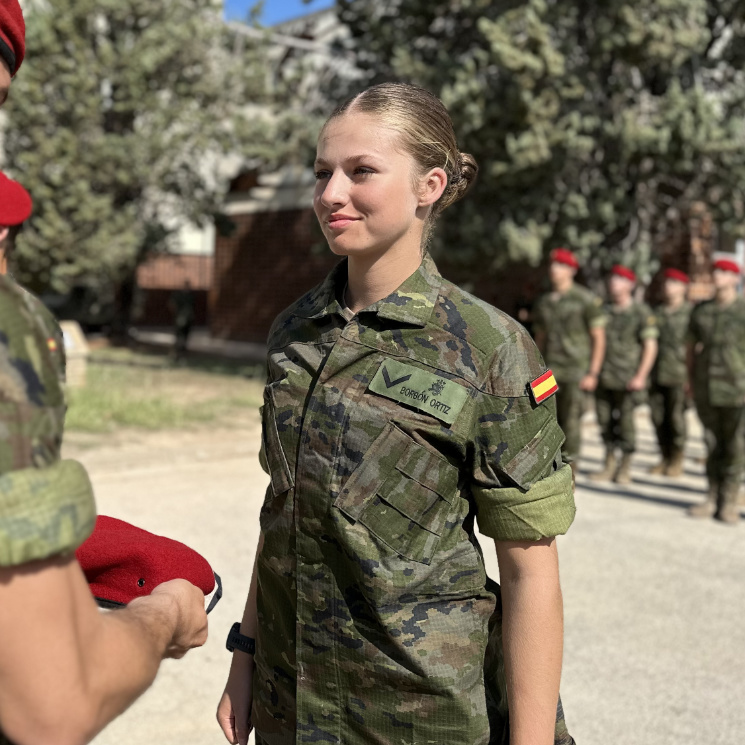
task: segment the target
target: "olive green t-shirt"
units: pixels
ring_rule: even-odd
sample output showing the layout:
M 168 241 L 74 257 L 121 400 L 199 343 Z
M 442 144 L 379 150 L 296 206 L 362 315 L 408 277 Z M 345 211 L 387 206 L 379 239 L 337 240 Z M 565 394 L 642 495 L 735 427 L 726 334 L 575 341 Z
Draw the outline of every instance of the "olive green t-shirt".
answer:
M 663 305 L 655 308 L 655 315 L 659 329 L 659 345 L 658 354 L 652 376 L 653 381 L 658 385 L 670 387 L 685 385 L 688 375 L 686 357 L 688 330 L 692 308 L 690 304 L 684 303 L 679 307 L 672 310 Z

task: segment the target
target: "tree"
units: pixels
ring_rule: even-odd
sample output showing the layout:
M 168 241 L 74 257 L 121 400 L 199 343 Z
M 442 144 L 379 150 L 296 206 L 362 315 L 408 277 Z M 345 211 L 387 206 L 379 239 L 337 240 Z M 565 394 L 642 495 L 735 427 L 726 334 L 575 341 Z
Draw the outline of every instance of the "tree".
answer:
M 654 267 L 653 245 L 690 206 L 703 200 L 728 227 L 744 223 L 745 149 L 744 115 L 745 3 L 738 0 L 356 0 L 339 0 L 340 19 L 349 26 L 360 65 L 367 71 L 367 83 L 396 79 L 417 83 L 437 93 L 450 109 L 463 150 L 472 153 L 482 166 L 476 191 L 444 216 L 441 235 L 464 262 L 495 267 L 509 260 L 528 260 L 535 265 L 555 245 L 570 245 L 598 270 L 617 260 L 625 261 L 647 276 Z
M 211 218 L 219 209 L 227 178 L 218 173 L 224 154 L 237 152 L 256 163 L 272 159 L 280 152 L 272 137 L 271 100 L 266 90 L 262 43 L 238 39 L 222 22 L 222 3 L 217 0 L 55 0 L 54 4 L 37 2 L 27 11 L 27 58 L 12 90 L 5 144 L 6 165 L 30 190 L 35 201 L 34 217 L 18 243 L 19 278 L 37 291 L 52 288 L 63 292 L 79 282 L 126 287 L 133 279 L 135 267 L 152 252 L 166 248 L 175 228 L 185 219 L 199 223 Z

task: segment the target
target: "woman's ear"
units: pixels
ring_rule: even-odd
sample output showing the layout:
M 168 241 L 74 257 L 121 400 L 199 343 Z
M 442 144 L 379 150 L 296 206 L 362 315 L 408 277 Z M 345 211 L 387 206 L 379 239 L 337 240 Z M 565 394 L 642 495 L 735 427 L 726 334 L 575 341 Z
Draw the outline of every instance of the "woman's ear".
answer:
M 438 167 L 431 170 L 420 181 L 421 188 L 420 190 L 419 207 L 430 206 L 439 200 L 447 186 L 448 177 L 444 169 Z

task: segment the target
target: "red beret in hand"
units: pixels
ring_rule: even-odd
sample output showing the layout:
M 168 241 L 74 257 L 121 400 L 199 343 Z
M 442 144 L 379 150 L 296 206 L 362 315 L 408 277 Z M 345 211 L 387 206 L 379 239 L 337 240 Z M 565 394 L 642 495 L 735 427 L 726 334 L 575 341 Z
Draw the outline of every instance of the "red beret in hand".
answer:
M 664 272 L 664 279 L 670 279 L 675 280 L 686 284 L 690 283 L 690 279 L 687 274 L 679 270 L 672 268 L 667 268 Z
M 0 171 L 0 226 L 5 227 L 19 225 L 29 218 L 32 212 L 32 201 L 30 195 L 21 184 L 9 178 Z
M 15 75 L 20 67 L 25 55 L 25 24 L 23 16 L 18 0 L 0 0 L 0 58 L 4 59 L 7 63 L 12 75 Z
M 573 253 L 569 250 L 565 248 L 558 248 L 551 251 L 550 258 L 551 262 L 559 263 L 567 265 L 575 269 L 579 269 L 579 262 Z
M 722 271 L 731 272 L 737 274 L 741 274 L 741 269 L 739 265 L 734 261 L 725 259 L 721 259 L 714 262 L 713 269 Z
M 183 544 L 165 537 L 158 536 L 120 520 L 104 516 L 98 516 L 93 534 L 77 549 L 76 555 L 88 582 L 92 593 L 100 604 L 107 607 L 125 605 L 136 598 L 149 595 L 155 587 L 167 581 L 180 578 L 188 580 L 208 595 L 215 587 L 216 578 L 209 564 L 200 554 Z
M 630 268 L 620 265 L 616 265 L 611 269 L 611 274 L 622 277 L 636 283 L 636 276 L 634 272 Z

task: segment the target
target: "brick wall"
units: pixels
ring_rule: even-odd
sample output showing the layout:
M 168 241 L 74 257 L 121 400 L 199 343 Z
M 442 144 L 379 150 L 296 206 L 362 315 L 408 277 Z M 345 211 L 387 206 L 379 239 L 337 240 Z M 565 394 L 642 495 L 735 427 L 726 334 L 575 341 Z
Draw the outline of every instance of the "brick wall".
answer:
M 214 277 L 209 299 L 210 328 L 213 336 L 231 340 L 264 342 L 271 324 L 278 313 L 323 279 L 338 260 L 329 251 L 318 228 L 312 208 L 229 216 L 234 228 L 226 235 L 217 234 L 214 261 Z

